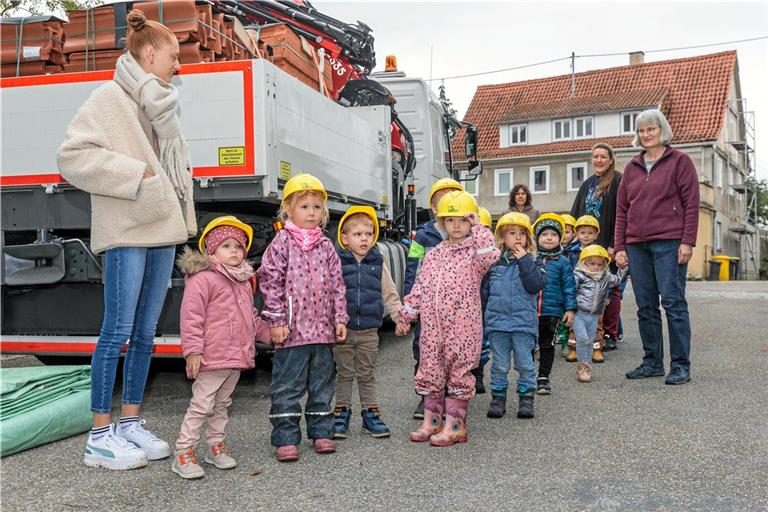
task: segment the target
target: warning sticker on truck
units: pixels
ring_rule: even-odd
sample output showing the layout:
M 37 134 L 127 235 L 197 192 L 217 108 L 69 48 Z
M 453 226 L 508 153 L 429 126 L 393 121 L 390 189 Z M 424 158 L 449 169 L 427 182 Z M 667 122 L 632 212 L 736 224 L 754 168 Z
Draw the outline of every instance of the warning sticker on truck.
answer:
M 291 171 L 292 167 L 290 163 L 289 162 L 281 161 L 280 164 L 280 179 L 284 180 L 288 181 L 287 180 L 291 178 Z
M 237 146 L 235 147 L 218 147 L 218 162 L 219 166 L 226 166 L 245 165 L 245 146 Z

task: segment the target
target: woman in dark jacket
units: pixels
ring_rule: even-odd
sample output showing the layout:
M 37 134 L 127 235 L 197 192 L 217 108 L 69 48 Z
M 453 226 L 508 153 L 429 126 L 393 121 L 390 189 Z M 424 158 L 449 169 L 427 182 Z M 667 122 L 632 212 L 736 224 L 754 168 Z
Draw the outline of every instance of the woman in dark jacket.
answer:
M 532 200 L 531 193 L 528 187 L 522 184 L 516 184 L 513 188 L 509 196 L 509 208 L 502 213 L 517 212 L 526 214 L 529 218 L 532 225 L 537 220 L 540 215 L 540 212 L 532 206 Z
M 592 147 L 592 166 L 595 174 L 583 182 L 580 187 L 571 209 L 570 214 L 577 219 L 583 215 L 593 215 L 600 223 L 600 232 L 594 243 L 601 245 L 613 256 L 614 248 L 614 234 L 616 210 L 616 198 L 622 175 L 615 168 L 615 158 L 613 149 L 609 144 L 599 143 Z
M 604 143 L 598 143 L 593 146 L 591 160 L 594 174 L 582 183 L 571 209 L 571 215 L 578 219 L 581 215 L 591 215 L 600 221 L 600 231 L 594 243 L 598 244 L 605 248 L 612 258 L 614 251 L 614 234 L 616 211 L 616 201 L 618 190 L 622 175 L 615 168 L 615 155 L 612 147 Z M 619 336 L 619 327 L 621 308 L 621 293 L 618 286 L 611 291 L 610 301 L 606 307 L 601 320 L 598 324 L 597 337 L 596 341 L 602 344 L 605 351 L 616 350 L 618 347 L 616 342 Z M 612 271 L 616 272 L 616 267 L 612 264 Z
M 664 376 L 663 347 L 663 335 L 659 302 L 663 306 L 667 317 L 671 362 L 665 384 L 682 384 L 690 380 L 690 349 L 691 327 L 685 294 L 687 267 L 696 241 L 699 213 L 699 186 L 697 170 L 688 154 L 669 146 L 673 133 L 664 115 L 658 110 L 645 110 L 637 117 L 635 145 L 644 149 L 626 165 L 618 193 L 615 235 L 615 261 L 621 267 L 629 265 L 638 309 L 639 330 L 645 354 L 641 365 L 625 375 L 630 379 Z

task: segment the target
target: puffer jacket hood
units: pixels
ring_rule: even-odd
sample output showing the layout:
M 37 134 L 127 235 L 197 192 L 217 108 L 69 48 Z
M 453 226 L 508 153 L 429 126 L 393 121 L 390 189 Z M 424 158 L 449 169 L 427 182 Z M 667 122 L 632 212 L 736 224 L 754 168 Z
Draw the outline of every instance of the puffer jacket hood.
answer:
M 177 260 L 177 265 L 184 275 L 190 276 L 204 270 L 211 268 L 211 263 L 207 255 L 204 254 L 185 245 L 182 255 Z

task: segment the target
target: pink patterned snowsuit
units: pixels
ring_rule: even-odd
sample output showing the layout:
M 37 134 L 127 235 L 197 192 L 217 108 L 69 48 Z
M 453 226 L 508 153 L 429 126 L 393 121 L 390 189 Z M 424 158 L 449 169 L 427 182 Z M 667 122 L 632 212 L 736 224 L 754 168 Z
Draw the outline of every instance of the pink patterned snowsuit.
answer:
M 480 294 L 480 287 L 483 276 L 499 258 L 499 251 L 494 245 L 494 237 L 490 230 L 482 225 L 472 226 L 472 234 L 459 244 L 444 241 L 427 254 L 410 294 L 405 297 L 400 319 L 409 323 L 421 316 L 420 361 L 415 383 L 417 393 L 439 399 L 443 397 L 447 385 L 449 397 L 469 401 L 475 394 L 475 378 L 469 371 L 478 365 L 481 352 L 482 338 L 482 318 Z

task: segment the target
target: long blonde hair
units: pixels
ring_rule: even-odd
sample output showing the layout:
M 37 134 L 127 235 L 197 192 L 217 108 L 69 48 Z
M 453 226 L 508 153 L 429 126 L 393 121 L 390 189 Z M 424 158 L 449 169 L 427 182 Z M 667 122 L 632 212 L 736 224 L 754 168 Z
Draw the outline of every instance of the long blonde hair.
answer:
M 311 194 L 316 194 L 323 200 L 322 202 L 323 208 L 320 227 L 325 228 L 329 220 L 330 216 L 328 206 L 321 193 L 313 190 L 297 191 L 287 197 L 281 204 L 278 213 L 278 218 L 283 222 L 287 222 L 289 219 L 289 212 L 299 200 Z

